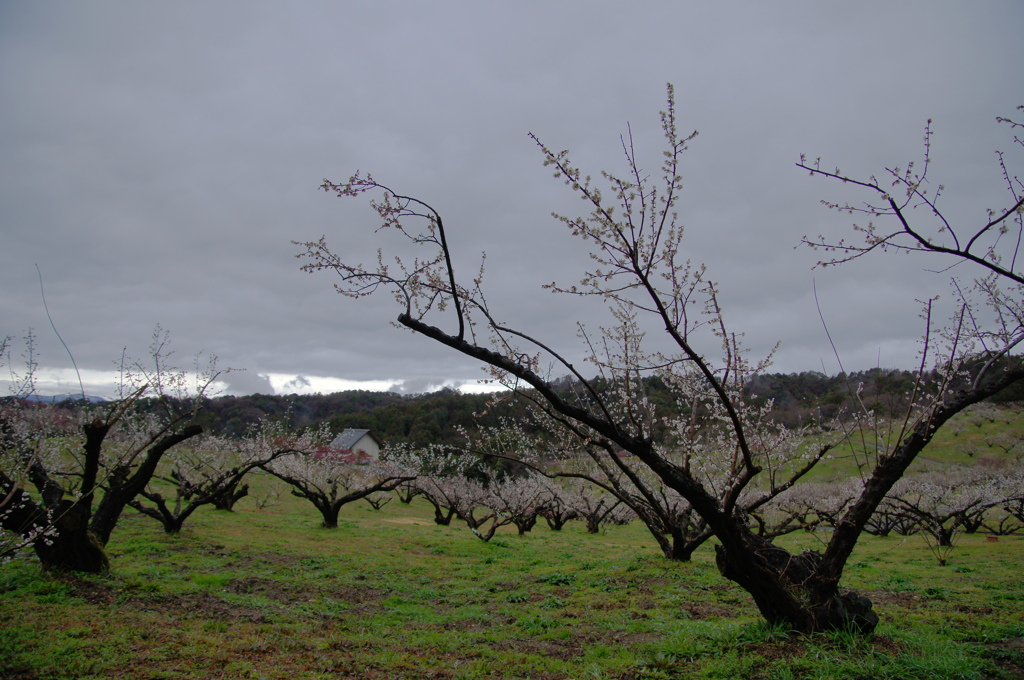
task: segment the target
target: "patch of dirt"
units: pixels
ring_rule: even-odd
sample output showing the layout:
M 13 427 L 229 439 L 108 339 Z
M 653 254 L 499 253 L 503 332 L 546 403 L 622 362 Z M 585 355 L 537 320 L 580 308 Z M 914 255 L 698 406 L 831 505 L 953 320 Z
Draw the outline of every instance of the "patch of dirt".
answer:
M 695 603 L 682 607 L 683 611 L 687 612 L 692 619 L 699 620 L 714 618 L 734 618 L 736 615 L 736 608 L 726 607 L 710 603 Z
M 880 635 L 874 635 L 871 640 L 871 644 L 875 650 L 891 657 L 898 656 L 904 652 L 904 645 L 886 636 Z
M 610 645 L 614 644 L 624 647 L 650 643 L 658 639 L 660 636 L 652 633 L 628 633 L 621 631 L 611 631 L 610 635 L 599 638 L 603 643 Z
M 143 610 L 154 611 L 165 614 L 190 617 L 199 616 L 212 619 L 227 620 L 244 620 L 256 623 L 265 623 L 268 619 L 258 610 L 229 603 L 209 593 L 195 593 L 180 596 L 160 595 L 144 598 L 131 598 L 123 602 L 123 606 Z
M 271 600 L 284 604 L 292 604 L 302 601 L 308 601 L 319 595 L 319 590 L 287 585 L 275 580 L 256 577 L 246 577 L 229 581 L 223 590 L 236 594 L 257 594 Z
M 69 587 L 73 596 L 82 598 L 91 604 L 109 604 L 114 602 L 116 598 L 114 587 L 103 583 L 98 583 L 81 578 L 73 574 L 54 574 L 54 579 L 63 583 Z
M 490 629 L 492 625 L 490 622 L 485 622 L 475 619 L 464 619 L 462 620 L 450 621 L 439 624 L 441 628 L 446 631 L 464 633 L 475 631 L 482 631 Z M 509 623 L 514 623 L 515 619 L 511 617 L 506 617 L 505 621 Z
M 154 611 L 166 614 L 193 616 L 197 615 L 216 619 L 231 620 L 241 619 L 256 622 L 262 622 L 266 620 L 262 613 L 255 609 L 234 605 L 208 593 L 199 593 L 184 595 L 163 595 L 155 594 L 142 597 L 131 594 L 114 586 L 85 579 L 72 574 L 62 574 L 55 577 L 69 587 L 72 595 L 81 598 L 94 605 L 115 605 L 123 608 Z
M 368 606 L 378 605 L 385 597 L 382 593 L 375 589 L 369 588 L 361 588 L 349 586 L 330 590 L 330 594 L 331 598 L 353 604 Z
M 1013 638 L 1005 640 L 988 643 L 983 646 L 984 656 L 995 664 L 1001 674 L 997 678 L 1013 679 L 1024 678 L 1024 638 Z
M 806 650 L 803 642 L 798 640 L 789 640 L 791 641 L 756 644 L 749 644 L 741 646 L 742 651 L 748 653 L 754 652 L 769 661 L 786 660 L 804 654 Z
M 377 605 L 385 597 L 378 590 L 371 588 L 348 586 L 333 587 L 329 589 L 286 584 L 275 580 L 256 577 L 247 577 L 230 581 L 225 587 L 225 591 L 237 594 L 255 594 L 281 604 L 290 605 L 318 600 L 323 597 L 333 600 L 359 606 L 360 609 L 365 611 Z
M 637 601 L 635 606 L 639 609 L 647 611 L 651 610 L 656 608 L 658 603 L 652 598 L 648 597 L 643 597 L 645 598 L 641 598 Z
M 457 664 L 462 660 L 458 658 L 426 659 L 420 658 L 421 662 L 419 666 L 404 664 L 400 666 L 380 664 L 376 663 L 356 664 L 342 671 L 338 669 L 332 669 L 335 673 L 344 672 L 338 676 L 331 675 L 332 678 L 336 677 L 340 680 L 375 680 L 389 678 L 414 678 L 426 680 L 450 680 L 456 676 L 450 671 L 445 668 L 426 668 L 429 664 L 450 661 Z M 413 656 L 417 656 L 413 650 Z
M 498 650 L 512 650 L 518 652 L 526 652 L 566 661 L 581 657 L 584 653 L 584 648 L 580 641 L 573 640 L 557 641 L 530 639 L 515 639 L 492 644 Z
M 803 655 L 807 653 L 807 647 L 808 637 L 797 634 L 793 634 L 789 639 L 760 643 L 749 643 L 738 646 L 743 653 L 755 653 L 770 661 L 784 660 Z M 886 636 L 876 635 L 864 644 L 883 656 L 894 657 L 902 654 L 904 650 L 903 645 Z
M 37 680 L 40 676 L 29 670 L 23 671 L 7 671 L 0 669 L 0 677 L 4 680 Z
M 871 600 L 873 606 L 877 612 L 879 606 L 894 605 L 908 607 L 920 607 L 921 598 L 915 594 L 908 592 L 879 590 L 881 591 L 866 591 L 861 594 Z

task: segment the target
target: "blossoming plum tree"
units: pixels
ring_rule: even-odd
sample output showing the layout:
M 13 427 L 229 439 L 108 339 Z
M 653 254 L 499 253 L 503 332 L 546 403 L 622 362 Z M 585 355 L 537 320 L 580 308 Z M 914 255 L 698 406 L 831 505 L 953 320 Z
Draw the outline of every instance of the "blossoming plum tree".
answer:
M 903 235 L 930 252 L 941 252 L 987 272 L 973 290 L 995 309 L 996 321 L 987 325 L 976 312 L 978 301 L 965 294 L 960 312 L 944 330 L 929 318 L 914 407 L 901 422 L 873 423 L 870 413 L 848 433 L 885 426 L 884 451 L 871 452 L 856 499 L 839 520 L 824 550 L 792 554 L 752 528 L 747 513 L 795 484 L 837 441 L 798 447 L 791 433 L 769 419 L 743 392 L 745 381 L 768 364 L 749 362 L 719 303 L 718 289 L 706 270 L 686 257 L 678 212 L 682 183 L 679 160 L 694 135 L 677 134 L 672 87 L 661 120 L 666 146 L 658 180 L 642 169 L 629 134 L 622 140 L 627 172 L 622 176 L 602 172 L 606 190 L 571 164 L 568 152 L 554 152 L 534 137 L 546 164 L 589 206 L 587 216 L 558 218 L 588 252 L 594 264 L 575 285 L 549 284 L 553 292 L 602 301 L 609 320 L 597 333 L 582 326 L 578 331 L 596 378 L 541 338 L 503 323 L 485 295 L 483 267 L 471 280 L 461 279 L 448 242 L 454 235 L 430 204 L 387 187 L 368 174 L 357 173 L 343 183 L 325 182 L 322 189 L 347 198 L 370 193 L 384 232 L 396 232 L 424 252 L 411 260 L 379 252 L 376 263 L 366 267 L 334 252 L 323 238 L 302 244 L 306 272 L 329 271 L 338 275 L 337 291 L 355 299 L 388 290 L 398 305 L 398 324 L 489 366 L 494 377 L 523 399 L 588 456 L 627 475 L 627 459 L 647 469 L 689 504 L 715 539 L 718 570 L 748 592 L 767 621 L 805 632 L 848 626 L 869 633 L 879 621 L 867 599 L 839 588 L 844 566 L 874 510 L 943 423 L 963 409 L 1024 378 L 1024 364 L 1011 352 L 1024 335 L 1020 273 L 1014 249 L 974 249 L 986 238 L 1011 231 L 1020 244 L 1019 182 L 1007 175 L 1014 197 L 1013 208 L 992 214 L 983 225 L 951 247 L 941 246 L 911 229 L 907 207 L 916 201 L 935 208 L 916 176 L 894 172 L 908 196 L 900 203 L 877 182 L 859 181 L 810 165 L 808 169 L 880 193 L 881 206 L 867 209 L 871 217 L 897 220 L 897 232 L 885 237 L 869 226 L 866 247 L 847 251 L 852 258 L 891 246 Z M 678 405 L 673 414 L 659 413 L 645 396 L 644 379 L 656 376 L 672 391 Z M 547 367 L 554 365 L 579 385 L 575 391 L 558 391 Z M 810 243 L 824 247 L 848 247 L 824 239 Z M 1002 293 L 1000 281 L 1012 283 L 1016 292 Z M 925 362 L 936 363 L 939 371 L 927 370 Z
M 166 463 L 167 473 L 154 475 L 150 483 L 128 504 L 135 510 L 158 521 L 167 533 L 180 533 L 184 523 L 196 510 L 205 505 L 223 506 L 227 497 L 236 500 L 247 493 L 247 487 L 238 488 L 242 481 L 249 473 L 284 456 L 314 453 L 318 445 L 315 431 L 308 431 L 295 436 L 288 433 L 280 422 L 263 419 L 240 439 L 205 434 L 182 443 L 173 449 Z M 174 488 L 174 499 L 166 498 L 154 483 Z
M 109 564 L 104 549 L 124 509 L 145 489 L 167 451 L 203 432 L 194 420 L 208 389 L 220 375 L 213 357 L 190 372 L 171 366 L 168 333 L 157 326 L 150 348 L 150 361 L 123 364 L 120 398 L 102 405 L 68 410 L 53 404 L 31 402 L 24 398 L 34 392 L 34 362 L 29 360 L 18 396 L 6 401 L 0 415 L 0 491 L 12 498 L 9 511 L 0 516 L 0 526 L 29 540 L 42 564 L 47 568 L 91 572 L 105 571 Z M 26 481 L 36 489 L 36 498 L 22 488 Z M 11 473 L 21 469 L 23 476 Z
M 313 504 L 322 515 L 322 528 L 337 529 L 340 510 L 346 504 L 360 500 L 380 491 L 392 491 L 400 485 L 413 480 L 417 477 L 386 462 L 360 460 L 354 452 L 323 447 L 308 453 L 302 451 L 304 444 L 291 442 L 287 447 L 300 452 L 274 458 L 260 465 L 260 468 L 290 485 L 292 494 Z

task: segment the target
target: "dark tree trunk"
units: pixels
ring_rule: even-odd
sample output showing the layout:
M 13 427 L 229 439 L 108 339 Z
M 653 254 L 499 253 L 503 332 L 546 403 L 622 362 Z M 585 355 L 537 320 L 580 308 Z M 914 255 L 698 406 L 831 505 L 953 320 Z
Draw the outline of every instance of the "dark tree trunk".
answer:
M 635 505 L 634 511 L 657 542 L 665 558 L 674 561 L 689 562 L 694 552 L 714 534 L 702 521 L 699 525 L 691 521 L 691 515 L 666 525 L 670 520 L 646 506 Z M 611 510 L 611 508 L 598 519 L 587 516 L 588 533 L 597 533 L 601 522 Z
M 447 508 L 442 511 L 442 508 L 438 505 L 434 505 L 434 520 L 435 524 L 443 526 L 450 526 L 451 521 L 456 516 L 456 511 L 452 508 Z
M 102 546 L 89 532 L 89 520 L 102 440 L 110 428 L 99 421 L 84 426 L 85 438 L 82 496 L 74 501 L 64 499 L 65 490 L 50 478 L 43 466 L 36 462 L 29 467 L 29 477 L 39 492 L 43 504 L 36 502 L 24 491 L 16 488 L 14 480 L 0 472 L 0 499 L 7 498 L 7 506 L 0 508 L 0 526 L 29 540 L 43 567 L 48 570 L 100 573 L 108 571 L 109 563 Z
M 90 524 L 90 528 L 96 539 L 105 546 L 124 508 L 138 495 L 143 491 L 151 479 L 162 456 L 172 447 L 203 432 L 202 426 L 191 425 L 178 432 L 165 436 L 150 447 L 143 462 L 131 477 L 127 477 L 127 471 L 115 472 L 108 481 L 107 490 L 94 515 Z
M 375 499 L 368 496 L 362 499 L 372 506 L 375 510 L 379 510 L 393 499 L 391 496 Z
M 83 504 L 64 500 L 52 511 L 54 516 L 53 529 L 42 537 L 35 540 L 33 547 L 43 567 L 48 570 L 102 573 L 109 569 L 109 562 L 102 546 L 88 530 L 89 508 Z
M 422 491 L 419 494 L 430 503 L 434 510 L 434 523 L 441 526 L 449 526 L 453 518 L 458 514 L 454 507 L 445 507 L 436 499 L 430 494 Z
M 956 529 L 940 527 L 934 534 L 939 547 L 953 547 L 953 537 Z
M 712 534 L 711 530 L 706 530 L 694 536 L 690 536 L 684 531 L 677 530 L 672 532 L 672 538 L 669 551 L 665 556 L 670 560 L 684 562 L 690 562 L 694 552 L 710 538 Z
M 504 522 L 499 521 L 497 518 L 491 516 L 489 525 L 485 529 L 481 530 L 486 521 L 481 522 L 474 525 L 470 525 L 470 528 L 473 534 L 486 543 L 492 539 L 499 527 L 504 525 Z
M 184 523 L 191 514 L 205 503 L 200 501 L 193 501 L 183 508 L 178 505 L 172 511 L 161 494 L 143 491 L 141 495 L 153 503 L 156 507 L 149 507 L 142 504 L 138 499 L 133 499 L 128 505 L 140 513 L 158 520 L 166 533 L 171 534 L 180 533 Z
M 45 568 L 49 569 L 101 573 L 109 569 L 109 561 L 102 547 L 105 541 L 98 541 L 90 530 L 90 520 L 92 516 L 92 505 L 98 472 L 102 443 L 110 429 L 110 424 L 96 420 L 83 427 L 85 435 L 83 473 L 80 499 L 76 501 L 61 500 L 55 505 L 49 506 L 53 524 L 52 535 L 45 535 L 34 543 L 35 550 Z
M 88 512 L 84 506 L 68 501 L 59 501 L 54 508 L 48 510 L 36 502 L 23 490 L 15 489 L 13 480 L 0 472 L 0 498 L 7 498 L 7 504 L 0 509 L 0 527 L 20 536 L 31 544 L 43 567 L 48 570 L 100 573 L 105 572 L 109 566 L 104 550 L 90 535 L 87 529 Z
M 537 523 L 538 515 L 535 513 L 529 515 L 517 518 L 514 522 L 518 531 L 518 535 L 522 536 L 533 529 Z
M 220 492 L 211 497 L 211 501 L 215 509 L 229 512 L 233 512 L 233 506 L 240 500 L 248 495 L 249 491 L 249 486 L 245 484 L 239 487 L 237 483 L 225 488 Z
M 860 496 L 836 522 L 832 536 L 824 552 L 806 551 L 799 555 L 793 555 L 747 530 L 736 517 L 717 513 L 713 507 L 702 510 L 701 515 L 714 523 L 715 536 L 722 542 L 716 549 L 716 562 L 722 575 L 740 585 L 752 596 L 762 615 L 769 623 L 782 623 L 795 630 L 809 632 L 851 627 L 863 633 L 871 633 L 879 621 L 869 600 L 852 592 L 839 594 L 839 581 L 847 561 L 874 512 L 924 447 L 931 441 L 937 429 L 954 415 L 1024 376 L 1018 368 L 985 385 L 950 395 L 947 400 L 933 409 L 930 416 L 919 421 L 890 454 L 880 460 L 867 480 Z M 670 468 L 663 477 L 675 481 Z M 684 489 L 689 480 L 683 479 L 678 490 Z
M 406 505 L 410 504 L 413 499 L 414 498 L 422 493 L 421 491 L 410 484 L 403 484 L 396 488 L 396 492 L 401 503 Z
M 851 627 L 866 635 L 877 627 L 878 619 L 869 600 L 852 592 L 840 596 L 838 588 L 838 579 L 821 575 L 821 555 L 814 551 L 806 551 L 799 555 L 793 555 L 748 531 L 741 531 L 728 544 L 716 545 L 716 563 L 721 574 L 744 588 L 753 598 L 762 616 L 771 624 L 783 624 L 792 629 L 802 632 L 813 632 Z
M 460 519 L 466 523 L 469 528 L 475 532 L 476 530 L 494 517 L 493 513 L 485 515 L 484 517 L 480 518 L 475 517 L 473 507 L 467 512 L 457 513 Z
M 331 529 L 337 528 L 340 509 L 345 505 L 365 498 L 378 491 L 391 491 L 400 484 L 414 480 L 416 477 L 396 477 L 388 478 L 369 487 L 348 493 L 341 497 L 337 497 L 336 488 L 332 488 L 329 493 L 307 484 L 304 480 L 283 475 L 271 469 L 263 468 L 269 473 L 290 484 L 294 487 L 291 492 L 295 496 L 308 500 L 319 510 L 323 519 L 321 527 Z
M 550 529 L 554 531 L 561 531 L 566 523 L 571 520 L 577 518 L 577 514 L 573 511 L 569 511 L 567 512 L 548 512 L 542 513 Z
M 327 529 L 336 529 L 338 526 L 338 519 L 342 505 L 339 503 L 327 503 L 323 504 L 316 504 L 318 509 L 321 513 L 323 520 L 320 527 Z

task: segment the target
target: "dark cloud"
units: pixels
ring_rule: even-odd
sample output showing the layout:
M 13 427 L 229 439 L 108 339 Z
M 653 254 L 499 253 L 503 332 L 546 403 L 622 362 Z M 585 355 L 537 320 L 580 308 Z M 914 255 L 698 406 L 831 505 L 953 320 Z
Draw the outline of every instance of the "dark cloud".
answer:
M 0 260 L 2 334 L 37 329 L 41 367 L 68 368 L 66 354 L 48 330 L 33 265 L 44 272 L 50 309 L 81 366 L 106 371 L 127 349 L 144 356 L 155 324 L 170 330 L 183 357 L 202 350 L 218 355 L 221 366 L 247 369 L 228 376 L 229 391 L 266 391 L 277 376 L 303 376 L 313 390 L 321 378 L 393 384 L 408 392 L 482 377 L 475 364 L 390 325 L 398 312 L 385 299 L 354 301 L 332 294 L 330 276 L 301 274 L 291 241 L 327 237 L 346 256 L 369 261 L 378 247 L 367 207 L 316 191 L 322 178 L 343 179 L 357 168 L 428 201 L 446 215 L 461 272 L 475 273 L 480 251 L 489 251 L 486 288 L 501 316 L 571 354 L 578 323 L 601 325 L 597 311 L 538 289 L 543 282 L 574 282 L 588 260 L 549 212 L 576 213 L 582 205 L 544 169 L 527 132 L 534 131 L 553 148 L 572 148 L 577 164 L 592 172 L 622 169 L 618 137 L 628 121 L 648 171 L 660 165 L 658 116 L 667 80 L 675 83 L 682 128 L 700 130 L 684 166 L 688 257 L 708 263 L 730 317 L 756 355 L 782 341 L 777 368 L 785 371 L 836 369 L 816 308 L 820 304 L 847 365 L 908 365 L 920 330 L 915 299 L 946 291 L 943 277 L 922 272 L 923 264 L 880 259 L 834 270 L 810 270 L 818 255 L 794 247 L 802 235 L 843 230 L 849 222 L 817 202 L 860 198 L 793 167 L 801 152 L 864 175 L 920 157 L 924 121 L 933 117 L 935 178 L 947 186 L 947 208 L 957 220 L 976 221 L 1003 199 L 992 150 L 1007 147 L 1008 136 L 992 122 L 1021 103 L 1015 87 L 1024 53 L 1017 35 L 1024 11 L 1017 3 L 653 3 L 631 8 L 610 2 L 484 4 L 442 3 L 65 3 L 4 3 L 0 9 L 0 221 L 4 229 Z

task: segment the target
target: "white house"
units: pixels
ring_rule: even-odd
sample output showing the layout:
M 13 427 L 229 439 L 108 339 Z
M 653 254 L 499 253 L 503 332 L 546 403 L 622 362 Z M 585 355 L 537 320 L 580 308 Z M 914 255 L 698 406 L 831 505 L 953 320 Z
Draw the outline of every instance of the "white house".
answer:
M 349 450 L 357 454 L 362 453 L 372 460 L 379 460 L 380 444 L 370 433 L 369 429 L 346 429 L 333 440 L 330 444 L 331 448 Z

